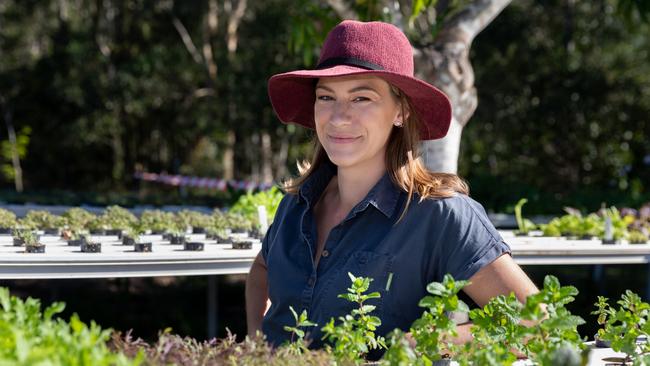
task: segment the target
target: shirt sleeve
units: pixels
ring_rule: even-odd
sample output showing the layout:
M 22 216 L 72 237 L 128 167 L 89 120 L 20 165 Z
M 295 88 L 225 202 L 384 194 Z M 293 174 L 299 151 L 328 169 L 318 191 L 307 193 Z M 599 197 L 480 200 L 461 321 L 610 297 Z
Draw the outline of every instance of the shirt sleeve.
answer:
M 437 274 L 440 279 L 447 273 L 451 274 L 456 280 L 466 280 L 470 278 L 483 267 L 491 263 L 503 254 L 510 253 L 510 249 L 489 219 L 482 205 L 465 195 L 460 194 L 455 197 L 445 199 L 442 208 L 438 237 L 439 242 L 434 253 L 437 257 L 433 262 L 437 264 Z

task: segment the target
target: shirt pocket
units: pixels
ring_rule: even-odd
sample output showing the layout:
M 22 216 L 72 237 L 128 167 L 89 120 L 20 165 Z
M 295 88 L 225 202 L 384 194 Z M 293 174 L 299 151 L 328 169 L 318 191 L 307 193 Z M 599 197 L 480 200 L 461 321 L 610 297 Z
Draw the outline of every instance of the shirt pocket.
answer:
M 332 306 L 335 318 L 348 313 L 353 309 L 358 307 L 358 305 L 338 297 L 339 294 L 347 293 L 347 288 L 351 287 L 351 280 L 348 273 L 352 274 L 356 277 L 367 277 L 372 279 L 369 288 L 365 293 L 379 292 L 381 298 L 375 299 L 371 299 L 364 303 L 366 305 L 373 305 L 377 308 L 370 314 L 378 317 L 383 320 L 383 310 L 384 299 L 387 293 L 387 289 L 390 285 L 390 275 L 392 268 L 393 260 L 393 256 L 385 254 L 367 251 L 357 251 L 352 254 L 336 272 L 324 289 L 323 294 Z

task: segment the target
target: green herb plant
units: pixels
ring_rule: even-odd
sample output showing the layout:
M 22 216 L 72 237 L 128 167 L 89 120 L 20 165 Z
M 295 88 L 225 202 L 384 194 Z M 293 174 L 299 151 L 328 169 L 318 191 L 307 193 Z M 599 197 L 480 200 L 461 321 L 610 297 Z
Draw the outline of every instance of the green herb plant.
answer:
M 384 337 L 375 334 L 376 329 L 381 325 L 381 321 L 378 317 L 371 315 L 377 306 L 366 304 L 368 300 L 381 297 L 379 292 L 366 293 L 369 289 L 372 278 L 356 277 L 352 274 L 348 273 L 352 283 L 345 294 L 339 294 L 338 297 L 357 304 L 357 308 L 353 309 L 351 313 L 340 317 L 337 325 L 333 317 L 322 329 L 324 335 L 322 339 L 332 344 L 326 344 L 326 350 L 332 353 L 335 359 L 341 364 L 362 364 L 365 356 L 370 350 L 387 348 Z
M 97 216 L 84 209 L 79 207 L 75 207 L 69 209 L 64 212 L 62 216 L 65 221 L 67 227 L 71 229 L 80 229 L 85 228 L 89 225 L 91 221 Z
M 18 230 L 14 230 L 14 237 L 18 238 L 22 240 L 25 246 L 36 246 L 40 245 L 39 241 L 39 237 L 36 232 L 35 230 L 27 229 L 20 229 Z
M 60 216 L 55 215 L 47 211 L 41 210 L 30 210 L 23 219 L 20 219 L 22 226 L 35 230 L 40 229 L 61 228 L 64 226 L 65 220 Z
M 165 232 L 178 226 L 175 215 L 173 213 L 160 210 L 144 210 L 141 215 L 139 222 L 139 226 L 144 230 L 150 230 L 153 232 Z
M 102 222 L 106 225 L 105 229 L 125 230 L 138 222 L 138 218 L 125 208 L 115 205 L 106 208 L 103 214 Z
M 310 321 L 309 322 L 306 310 L 303 310 L 299 316 L 291 305 L 289 308 L 294 318 L 295 322 L 295 326 L 284 326 L 284 330 L 291 333 L 291 341 L 288 343 L 286 345 L 292 353 L 297 355 L 307 353 L 309 352 L 308 348 L 308 344 L 304 337 L 305 337 L 305 331 L 300 328 L 310 327 L 314 327 L 318 325 Z
M 0 208 L 0 228 L 4 228 L 7 229 L 13 228 L 16 224 L 16 215 L 12 212 L 8 210 Z
M 0 288 L 0 365 L 61 365 L 133 366 L 142 364 L 144 354 L 139 353 L 133 358 L 128 358 L 123 353 L 111 351 L 106 345 L 111 333 L 111 329 L 103 330 L 93 322 L 89 326 L 82 322 L 75 313 L 68 322 L 53 317 L 63 311 L 65 307 L 64 303 L 57 302 L 48 307 L 42 313 L 40 303 L 38 299 L 29 298 L 24 301 L 10 294 L 6 288 Z
M 617 302 L 618 308 L 611 307 L 607 302 L 607 298 L 599 297 L 595 305 L 597 309 L 591 314 L 598 315 L 598 322 L 601 326 L 597 334 L 600 339 L 611 343 L 611 347 L 614 351 L 626 353 L 626 362 L 633 362 L 634 365 L 646 364 L 643 355 L 650 352 L 650 343 L 648 338 L 650 337 L 650 305 L 642 300 L 639 296 L 630 290 L 626 290 L 625 292 Z M 638 338 L 643 335 L 645 338 Z
M 523 218 L 522 211 L 522 206 L 529 201 L 525 198 L 521 198 L 517 203 L 514 208 L 515 216 L 519 231 L 517 233 L 522 235 L 526 235 L 532 230 L 536 230 L 536 226 L 530 219 Z
M 482 308 L 474 309 L 468 313 L 473 323 L 470 329 L 474 341 L 461 345 L 456 345 L 452 341 L 457 335 L 456 325 L 446 314 L 452 311 L 468 311 L 468 307 L 459 300 L 457 294 L 469 282 L 465 281 L 455 281 L 452 276 L 446 275 L 441 283 L 434 282 L 428 285 L 427 290 L 431 295 L 424 297 L 419 304 L 428 309 L 411 327 L 410 332 L 416 344 L 414 353 L 404 333 L 395 330 L 390 337 L 391 345 L 383 360 L 384 364 L 393 365 L 427 365 L 448 355 L 460 365 L 510 365 L 517 360 L 513 351 L 528 356 L 535 364 L 545 366 L 578 366 L 582 364 L 584 343 L 577 331 L 577 326 L 584 323 L 582 318 L 572 315 L 564 306 L 574 300 L 577 290 L 571 286 L 561 287 L 556 277 L 547 276 L 539 293 L 529 296 L 523 305 L 513 294 L 497 296 Z

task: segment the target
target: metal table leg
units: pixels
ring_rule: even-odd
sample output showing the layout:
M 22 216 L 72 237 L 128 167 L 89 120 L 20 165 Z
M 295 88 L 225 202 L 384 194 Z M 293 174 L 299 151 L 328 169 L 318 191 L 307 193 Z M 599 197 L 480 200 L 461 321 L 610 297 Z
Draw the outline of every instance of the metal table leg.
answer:
M 218 321 L 218 303 L 217 301 L 218 295 L 217 291 L 218 287 L 217 275 L 208 276 L 207 295 L 207 320 L 208 318 L 207 331 L 208 339 L 212 339 L 217 337 Z

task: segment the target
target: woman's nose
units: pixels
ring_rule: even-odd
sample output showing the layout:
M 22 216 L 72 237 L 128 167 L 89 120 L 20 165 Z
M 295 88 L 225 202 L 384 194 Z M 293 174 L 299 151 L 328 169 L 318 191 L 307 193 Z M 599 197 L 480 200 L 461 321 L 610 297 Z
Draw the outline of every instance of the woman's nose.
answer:
M 336 101 L 332 107 L 332 113 L 330 114 L 330 118 L 329 122 L 334 125 L 342 125 L 350 123 L 349 108 L 348 104 L 344 102 Z

